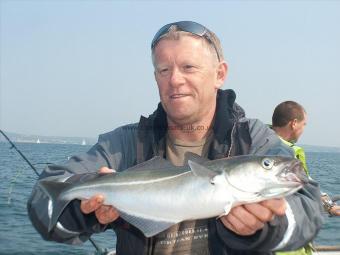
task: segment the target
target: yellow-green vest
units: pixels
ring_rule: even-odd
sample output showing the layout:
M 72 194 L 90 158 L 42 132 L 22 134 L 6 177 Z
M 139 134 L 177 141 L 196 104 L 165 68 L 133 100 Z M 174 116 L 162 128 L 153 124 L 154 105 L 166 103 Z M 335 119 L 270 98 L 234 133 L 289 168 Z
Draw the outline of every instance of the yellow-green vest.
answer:
M 296 145 L 283 139 L 280 136 L 280 138 L 283 142 L 294 150 L 294 152 L 295 158 L 299 159 L 302 163 L 305 171 L 308 176 L 309 176 L 309 172 L 307 167 L 306 160 L 305 152 L 304 152 L 303 148 Z
M 302 163 L 305 171 L 308 176 L 309 176 L 309 172 L 307 167 L 305 154 L 304 149 L 292 143 L 285 140 L 280 137 L 283 142 L 294 150 L 294 152 L 295 158 L 299 159 Z M 275 255 L 310 255 L 314 254 L 311 252 L 313 251 L 312 246 L 311 244 L 306 245 L 306 246 L 299 249 L 295 251 L 283 252 L 275 252 Z

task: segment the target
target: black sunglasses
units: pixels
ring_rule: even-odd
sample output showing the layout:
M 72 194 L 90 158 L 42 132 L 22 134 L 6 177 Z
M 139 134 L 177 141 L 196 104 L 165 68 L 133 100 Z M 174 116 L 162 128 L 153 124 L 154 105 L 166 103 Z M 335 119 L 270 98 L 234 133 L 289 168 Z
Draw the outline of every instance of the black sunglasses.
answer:
M 217 49 L 216 46 L 211 39 L 208 29 L 202 25 L 198 23 L 191 21 L 180 21 L 178 22 L 170 23 L 166 25 L 163 26 L 155 35 L 152 41 L 151 45 L 151 49 L 155 49 L 154 48 L 161 38 L 164 35 L 169 32 L 170 27 L 174 25 L 176 25 L 179 30 L 182 31 L 191 33 L 198 36 L 203 37 L 211 44 L 212 44 L 215 50 L 217 55 L 218 61 L 220 61 L 220 57 Z

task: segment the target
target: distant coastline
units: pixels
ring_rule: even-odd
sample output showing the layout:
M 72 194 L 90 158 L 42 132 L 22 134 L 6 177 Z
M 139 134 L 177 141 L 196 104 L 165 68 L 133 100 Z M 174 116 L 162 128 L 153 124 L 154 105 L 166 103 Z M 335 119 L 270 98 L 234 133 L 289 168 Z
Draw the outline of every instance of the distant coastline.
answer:
M 340 147 L 328 146 L 321 146 L 313 145 L 297 144 L 297 145 L 302 147 L 303 149 L 304 147 L 305 152 L 325 152 L 336 153 L 340 153 Z
M 4 131 L 9 138 L 14 142 L 21 143 L 40 143 L 63 144 L 68 144 L 89 145 L 93 145 L 97 142 L 97 138 L 89 137 L 74 137 L 52 136 L 30 135 L 14 133 L 12 132 L 8 132 Z M 327 152 L 340 153 L 340 147 L 324 146 L 311 145 L 301 144 L 297 144 L 302 147 L 303 147 L 306 152 Z M 7 141 L 0 133 L 0 142 L 7 142 Z
M 31 135 L 21 134 L 10 132 L 4 131 L 7 136 L 13 141 L 11 142 L 20 143 L 40 143 L 61 144 L 71 144 L 88 145 L 92 145 L 96 143 L 97 142 L 97 138 L 87 137 L 73 137 L 53 136 Z M 7 141 L 0 133 L 0 142 L 7 142 Z

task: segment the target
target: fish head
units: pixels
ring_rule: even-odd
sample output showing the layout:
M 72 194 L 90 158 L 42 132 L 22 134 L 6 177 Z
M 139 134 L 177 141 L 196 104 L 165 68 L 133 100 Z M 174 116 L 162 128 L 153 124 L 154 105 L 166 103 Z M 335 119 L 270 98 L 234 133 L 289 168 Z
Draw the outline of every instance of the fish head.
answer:
M 232 188 L 234 193 L 239 200 L 252 202 L 261 201 L 267 199 L 281 197 L 291 194 L 302 188 L 304 184 L 308 182 L 309 179 L 305 173 L 302 163 L 298 160 L 293 158 L 277 156 L 243 156 L 238 159 L 234 159 L 235 161 L 229 171 L 225 171 L 225 177 L 228 183 Z

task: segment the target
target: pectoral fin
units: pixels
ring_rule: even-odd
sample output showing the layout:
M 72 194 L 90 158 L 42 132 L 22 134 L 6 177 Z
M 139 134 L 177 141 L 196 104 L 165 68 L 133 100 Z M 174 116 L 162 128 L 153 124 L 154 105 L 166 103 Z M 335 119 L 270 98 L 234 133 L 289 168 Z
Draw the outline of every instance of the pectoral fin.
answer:
M 225 205 L 224 209 L 224 213 L 223 213 L 217 217 L 219 218 L 223 216 L 228 215 L 232 207 L 232 203 L 230 202 L 229 202 Z

